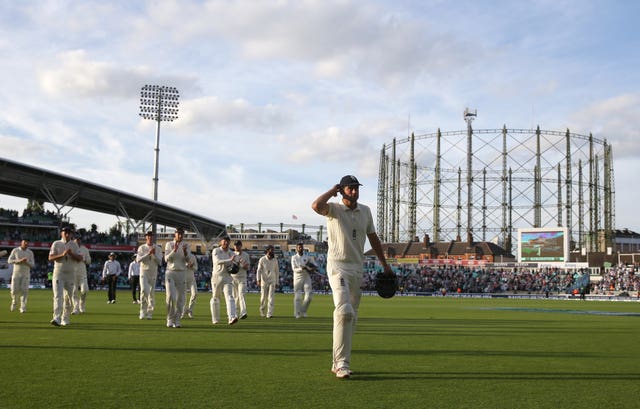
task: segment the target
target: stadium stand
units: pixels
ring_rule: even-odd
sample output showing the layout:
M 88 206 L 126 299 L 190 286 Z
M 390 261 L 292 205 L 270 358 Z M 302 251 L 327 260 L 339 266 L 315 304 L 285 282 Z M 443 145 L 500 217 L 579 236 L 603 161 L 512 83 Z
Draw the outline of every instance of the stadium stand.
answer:
M 450 295 L 473 294 L 496 295 L 514 294 L 547 296 L 554 295 L 574 296 L 589 293 L 595 296 L 637 296 L 640 292 L 639 264 L 621 264 L 611 267 L 595 280 L 587 271 L 552 268 L 508 268 L 481 266 L 416 264 L 394 264 L 393 268 L 400 278 L 400 293 L 418 295 Z M 58 226 L 69 221 L 61 220 L 52 212 L 24 212 L 22 216 L 16 210 L 0 209 L 0 247 L 9 250 L 13 247 L 17 247 L 21 238 L 26 238 L 36 246 L 31 246 L 36 256 L 36 264 L 31 274 L 33 287 L 46 287 L 48 273 L 53 269 L 47 258 L 50 242 L 58 238 Z M 93 261 L 88 270 L 90 289 L 102 289 L 100 277 L 108 252 L 116 250 L 124 272 L 127 271 L 131 254 L 140 242 L 137 234 L 126 235 L 116 230 L 100 233 L 93 224 L 89 229 L 81 228 L 76 230 L 92 252 Z M 271 234 L 278 239 L 277 255 L 281 272 L 279 292 L 291 292 L 294 284 L 290 261 L 296 241 L 289 237 L 289 233 L 269 232 L 258 236 L 245 233 L 243 238 L 253 243 L 246 251 L 250 254 L 251 264 L 248 274 L 248 290 L 254 292 L 260 291 L 255 282 L 255 270 L 259 259 L 263 254 L 264 242 L 260 241 Z M 318 293 L 329 293 L 329 287 L 326 275 L 326 253 L 322 251 L 308 251 L 319 267 L 321 273 L 312 275 L 314 291 Z M 208 291 L 211 274 L 211 262 L 208 249 L 197 249 L 199 268 L 196 275 L 199 291 Z M 374 278 L 380 268 L 375 262 L 368 260 L 365 264 L 365 275 L 363 286 L 365 292 L 374 292 Z M 10 269 L 4 257 L 0 262 L 0 286 L 8 286 L 10 277 Z M 164 281 L 164 267 L 160 268 L 156 287 L 162 290 Z M 119 288 L 128 288 L 127 276 L 123 274 L 118 283 Z M 396 250 L 402 255 L 409 253 L 407 244 Z M 325 249 L 317 244 L 309 248 Z M 191 238 L 195 244 L 198 240 L 195 236 Z M 193 243 L 192 248 L 195 253 L 196 247 Z

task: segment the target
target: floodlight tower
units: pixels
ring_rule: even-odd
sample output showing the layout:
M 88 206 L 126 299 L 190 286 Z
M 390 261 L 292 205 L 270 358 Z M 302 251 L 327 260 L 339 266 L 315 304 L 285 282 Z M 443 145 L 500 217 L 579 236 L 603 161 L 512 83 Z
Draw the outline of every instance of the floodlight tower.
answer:
M 159 155 L 160 123 L 163 121 L 172 121 L 178 118 L 179 94 L 178 90 L 174 87 L 151 85 L 146 85 L 142 87 L 140 97 L 140 116 L 145 119 L 156 120 L 156 134 L 154 167 L 153 188 L 153 200 L 158 201 L 158 179 Z M 154 210 L 152 224 L 152 229 L 155 238 L 156 231 L 155 210 Z
M 473 160 L 472 139 L 473 131 L 472 126 L 472 122 L 477 116 L 477 110 L 472 111 L 467 107 L 464 112 L 464 119 L 467 124 L 467 193 L 467 239 L 469 246 L 473 239 L 473 227 L 472 220 L 473 200 L 472 196 L 473 186 L 473 181 L 472 164 Z

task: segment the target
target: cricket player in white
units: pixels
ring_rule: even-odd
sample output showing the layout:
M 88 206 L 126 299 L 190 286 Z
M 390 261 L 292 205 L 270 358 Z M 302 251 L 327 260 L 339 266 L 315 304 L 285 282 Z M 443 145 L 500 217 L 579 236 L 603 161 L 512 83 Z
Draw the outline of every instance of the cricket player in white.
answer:
M 162 265 L 163 258 L 161 246 L 153 242 L 153 231 L 148 231 L 145 235 L 145 244 L 139 246 L 136 256 L 136 260 L 140 263 L 140 284 L 141 294 L 139 319 L 152 319 L 152 315 L 155 307 L 155 289 L 158 272 L 158 268 Z
M 181 228 L 177 228 L 174 234 L 174 240 L 166 243 L 165 250 L 165 260 L 167 263 L 167 269 L 165 275 L 166 298 L 167 312 L 167 327 L 181 328 L 181 324 L 180 320 L 184 303 L 185 289 L 185 274 L 187 267 L 187 261 L 191 253 L 189 245 L 183 241 L 184 230 Z
M 327 271 L 334 301 L 333 326 L 333 354 L 331 371 L 339 378 L 348 378 L 352 373 L 350 369 L 352 338 L 356 325 L 361 294 L 361 286 L 363 274 L 364 247 L 366 237 L 384 269 L 385 274 L 394 275 L 386 261 L 381 243 L 375 231 L 373 220 L 369 207 L 357 203 L 360 184 L 355 176 L 349 175 L 343 177 L 339 183 L 318 197 L 312 204 L 312 209 L 317 213 L 327 217 L 328 243 Z M 337 196 L 339 192 L 342 196 L 341 203 L 327 203 L 331 198 Z
M 79 253 L 82 257 L 81 261 L 76 264 L 76 280 L 73 293 L 73 314 L 85 313 L 86 301 L 86 297 L 89 289 L 87 271 L 87 266 L 90 265 L 92 260 L 88 248 L 82 244 L 81 238 L 76 238 L 75 241 L 79 249 Z
M 230 238 L 225 236 L 220 239 L 220 246 L 212 249 L 212 258 L 213 268 L 211 281 L 212 295 L 210 302 L 211 315 L 213 324 L 218 324 L 220 317 L 220 296 L 224 294 L 227 311 L 229 325 L 235 324 L 238 320 L 233 292 L 232 279 L 228 271 L 232 263 L 238 263 L 238 257 L 229 247 Z
M 26 312 L 27 301 L 30 278 L 30 271 L 35 265 L 34 254 L 28 247 L 28 240 L 23 239 L 19 247 L 13 249 L 10 254 L 8 259 L 8 263 L 13 265 L 13 270 L 11 280 L 11 285 L 10 289 L 11 301 L 10 311 L 14 311 L 17 306 L 18 296 L 20 300 L 20 313 Z
M 293 272 L 294 307 L 294 316 L 296 319 L 307 316 L 308 308 L 312 299 L 312 282 L 309 271 L 307 268 L 307 264 L 310 260 L 309 256 L 304 254 L 304 247 L 302 243 L 298 243 L 296 246 L 296 254 L 291 257 L 291 264 Z
M 51 324 L 55 326 L 65 326 L 70 323 L 69 319 L 71 311 L 70 304 L 63 301 L 65 297 L 71 298 L 75 284 L 75 273 L 77 266 L 77 262 L 82 260 L 77 244 L 71 239 L 72 231 L 70 227 L 64 227 L 61 231 L 61 240 L 56 241 L 52 244 L 48 258 L 49 261 L 54 261 L 54 267 L 52 280 L 53 294 L 53 317 Z
M 274 301 L 275 289 L 279 282 L 279 265 L 274 253 L 274 247 L 269 245 L 266 250 L 266 254 L 259 259 L 256 275 L 257 283 L 261 287 L 260 300 L 260 313 L 261 317 L 272 318 L 274 310 Z
M 234 275 L 232 275 L 233 293 L 236 304 L 236 310 L 240 319 L 247 319 L 247 311 L 245 295 L 247 291 L 247 273 L 250 267 L 250 257 L 248 253 L 243 251 L 242 246 L 242 242 L 239 240 L 234 243 L 235 254 L 238 256 L 239 271 Z
M 137 254 L 133 254 L 132 257 L 133 258 L 129 265 L 128 270 L 128 280 L 131 288 L 132 294 L 132 303 L 137 304 L 141 303 L 140 302 L 140 264 L 137 260 Z
M 181 317 L 183 318 L 186 316 L 189 318 L 193 318 L 193 309 L 195 305 L 197 297 L 197 283 L 195 278 L 195 274 L 198 269 L 198 265 L 197 258 L 191 253 L 187 263 L 187 269 L 185 273 L 185 291 L 184 300 L 185 304 L 182 309 Z M 187 303 L 186 292 L 189 291 L 190 293 L 190 297 Z

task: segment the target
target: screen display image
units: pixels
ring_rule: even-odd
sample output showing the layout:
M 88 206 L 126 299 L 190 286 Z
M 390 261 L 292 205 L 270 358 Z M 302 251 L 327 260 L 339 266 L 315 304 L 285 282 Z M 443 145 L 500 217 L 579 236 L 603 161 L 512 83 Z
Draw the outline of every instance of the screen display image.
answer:
M 566 236 L 564 230 L 557 230 L 553 231 L 520 231 L 520 261 L 565 261 L 565 256 Z

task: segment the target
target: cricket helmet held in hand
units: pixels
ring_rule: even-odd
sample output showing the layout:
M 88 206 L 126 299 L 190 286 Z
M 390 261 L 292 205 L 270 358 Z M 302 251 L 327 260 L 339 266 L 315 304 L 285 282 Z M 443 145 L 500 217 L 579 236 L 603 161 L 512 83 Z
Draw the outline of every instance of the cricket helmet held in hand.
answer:
M 390 298 L 394 296 L 398 288 L 398 282 L 397 278 L 395 274 L 389 275 L 381 272 L 376 275 L 375 282 L 375 288 L 379 296 L 383 298 Z

